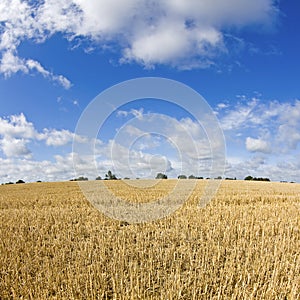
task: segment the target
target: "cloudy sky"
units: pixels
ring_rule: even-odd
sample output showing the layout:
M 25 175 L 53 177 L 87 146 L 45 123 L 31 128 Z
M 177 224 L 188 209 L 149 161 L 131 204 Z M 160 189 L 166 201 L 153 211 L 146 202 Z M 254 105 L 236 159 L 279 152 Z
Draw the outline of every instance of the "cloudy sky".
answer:
M 73 0 L 60 1 L 56 0 L 0 0 L 0 183 L 22 179 L 27 181 L 46 180 L 66 180 L 81 175 L 93 178 L 99 175 L 103 177 L 108 169 L 112 169 L 119 177 L 152 177 L 161 170 L 173 178 L 182 173 L 209 177 L 213 160 L 208 127 L 193 115 L 194 111 L 187 111 L 158 99 L 140 99 L 118 108 L 115 104 L 115 99 L 111 99 L 111 114 L 105 121 L 94 138 L 76 133 L 76 127 L 84 110 L 98 94 L 123 81 L 143 77 L 161 77 L 178 81 L 193 89 L 204 97 L 224 134 L 226 145 L 226 163 L 224 176 L 242 179 L 248 175 L 300 182 L 300 31 L 300 2 L 292 0 L 157 0 L 101 0 L 95 1 Z M 72 147 L 73 140 L 79 145 L 85 145 L 94 151 L 90 156 Z M 73 167 L 74 163 L 78 166 L 76 173 Z

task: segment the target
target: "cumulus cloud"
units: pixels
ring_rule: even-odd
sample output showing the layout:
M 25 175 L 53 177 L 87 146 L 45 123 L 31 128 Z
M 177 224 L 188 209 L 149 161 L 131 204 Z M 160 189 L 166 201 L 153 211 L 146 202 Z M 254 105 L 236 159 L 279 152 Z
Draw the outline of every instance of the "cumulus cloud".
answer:
M 117 132 L 113 143 L 111 143 L 111 147 L 104 150 L 105 153 L 111 153 L 114 164 L 118 166 L 117 170 L 121 169 L 125 171 L 132 168 L 138 172 L 137 176 L 142 178 L 142 174 L 152 174 L 149 170 L 155 165 L 161 168 L 160 172 L 168 170 L 168 174 L 176 177 L 180 173 L 192 173 L 196 175 L 208 176 L 212 171 L 212 160 L 217 160 L 220 158 L 212 157 L 212 147 L 218 147 L 218 145 L 212 145 L 209 140 L 205 131 L 198 122 L 187 117 L 179 120 L 162 114 L 150 113 L 143 114 L 141 110 L 131 110 L 127 111 L 119 111 L 118 116 L 132 116 Z M 223 149 L 213 149 L 217 151 Z M 126 176 L 133 177 L 127 174 Z
M 264 143 L 272 144 L 273 150 L 278 153 L 285 151 L 289 151 L 298 147 L 300 140 L 300 101 L 296 99 L 296 100 L 289 102 L 279 102 L 275 100 L 270 101 L 266 101 L 256 98 L 244 99 L 244 101 L 238 103 L 235 107 L 231 106 L 223 113 L 219 115 L 222 128 L 227 136 L 234 132 L 243 137 L 245 131 L 248 136 L 250 132 L 254 136 L 261 136 L 260 138 L 248 139 L 248 143 L 246 140 L 246 145 L 248 148 L 253 150 L 256 146 L 253 145 L 256 143 L 257 148 L 267 148 Z
M 15 157 L 13 156 L 21 157 L 19 156 L 29 157 L 31 156 L 31 152 L 28 148 L 27 146 L 28 140 L 23 139 L 19 139 L 13 138 L 7 137 L 9 138 L 0 139 L 0 147 L 1 147 L 4 154 L 8 157 Z
M 6 76 L 4 77 L 9 77 L 11 74 L 16 73 L 19 71 L 26 73 L 28 73 L 28 69 L 26 66 L 26 65 L 23 60 L 18 57 L 11 52 L 9 51 L 3 53 L 1 60 L 0 68 L 0 72 L 4 74 Z
M 243 159 L 239 157 L 228 157 L 228 161 L 226 171 L 226 177 L 236 177 L 242 179 L 249 175 L 256 177 L 264 177 L 269 178 L 273 181 L 291 181 L 300 182 L 300 172 L 299 155 L 277 157 L 277 159 L 272 158 L 272 160 L 268 159 L 268 155 L 260 154 L 259 155 L 255 154 L 255 155 L 246 159 Z
M 13 115 L 6 118 L 0 118 L 0 148 L 4 154 L 8 157 L 21 156 L 28 157 L 32 154 L 27 145 L 31 139 L 36 137 L 37 133 L 32 123 L 29 122 L 28 123 L 23 113 L 19 115 Z
M 15 181 L 21 178 L 27 181 L 42 180 L 65 180 L 78 176 L 86 176 L 92 179 L 99 175 L 103 176 L 110 168 L 120 177 L 153 177 L 159 172 L 165 172 L 170 177 L 175 177 L 179 174 L 206 176 L 210 172 L 212 165 L 212 156 L 211 147 L 205 131 L 197 122 L 189 118 L 175 119 L 165 115 L 150 113 L 143 114 L 142 110 L 122 111 L 121 116 L 127 116 L 126 124 L 116 131 L 115 138 L 102 143 L 99 139 L 92 140 L 76 135 L 71 131 L 64 129 L 45 128 L 40 130 L 22 114 L 0 118 L 0 182 Z M 220 111 L 220 123 L 226 126 L 225 134 L 227 138 L 228 154 L 228 162 L 225 176 L 243 178 L 248 175 L 259 177 L 268 177 L 274 180 L 300 181 L 299 153 L 300 133 L 300 101 L 296 100 L 292 102 L 280 103 L 276 101 L 249 100 L 234 106 L 230 104 Z M 70 148 L 74 138 L 84 148 L 92 149 L 91 155 L 70 152 Z M 238 127 L 234 124 L 230 124 L 229 120 L 235 121 L 232 116 L 239 117 L 237 112 L 245 112 L 240 121 Z M 44 160 L 39 161 L 35 160 L 35 149 L 39 149 L 39 157 Z M 73 169 L 73 161 L 78 166 L 76 175 Z
M 21 115 L 12 115 L 6 118 L 1 118 L 0 116 L 0 135 L 5 136 L 17 138 L 31 138 L 36 137 L 37 133 L 32 123 L 27 121 L 27 120 L 23 113 L 19 114 Z
M 245 105 L 245 103 L 239 104 L 233 109 L 232 108 L 226 111 L 228 112 L 220 119 L 221 125 L 223 130 L 231 130 L 240 129 L 253 123 L 254 118 L 255 114 L 254 109 L 257 108 L 257 102 L 258 102 L 256 98 L 254 98 L 249 100 Z
M 296 171 L 298 165 L 296 157 L 299 151 L 300 137 L 300 100 L 296 100 L 288 102 L 279 102 L 275 100 L 268 101 L 264 99 L 254 98 L 240 97 L 241 100 L 236 105 L 230 104 L 224 110 L 220 110 L 218 115 L 226 138 L 228 151 L 235 153 L 238 151 L 241 159 L 236 161 L 231 159 L 231 171 L 228 176 L 236 175 L 242 177 L 248 175 L 250 171 L 252 176 L 263 176 L 272 178 L 278 180 L 290 180 L 299 181 L 300 176 L 299 169 Z M 268 159 L 270 164 L 255 164 L 261 156 L 256 155 L 263 155 L 265 163 Z M 247 159 L 252 154 L 253 158 Z
M 278 141 L 282 144 L 282 149 L 286 150 L 291 149 L 297 149 L 297 147 L 300 142 L 300 132 L 299 125 L 300 127 L 300 122 L 299 120 L 297 126 L 291 126 L 289 123 L 280 125 L 278 129 L 277 137 Z
M 57 181 L 68 180 L 74 178 L 75 174 L 72 165 L 72 159 L 69 158 L 72 157 L 72 154 L 68 154 L 63 157 L 57 157 L 53 160 L 46 160 L 38 161 L 28 157 L 26 159 L 13 157 L 3 158 L 0 157 L 0 162 L 1 166 L 0 171 L 0 182 L 15 182 L 20 179 L 27 181 L 35 181 L 39 180 L 46 181 Z
M 72 142 L 74 137 L 74 133 L 73 133 L 68 130 L 58 130 L 54 129 L 50 130 L 48 129 L 44 129 L 42 136 L 43 140 L 44 138 L 46 142 L 46 145 L 51 146 L 63 146 Z
M 52 146 L 57 147 L 66 145 L 72 143 L 73 139 L 80 143 L 84 143 L 87 142 L 85 138 L 77 135 L 68 130 L 63 129 L 61 130 L 44 128 L 40 133 L 35 127 L 34 124 L 28 121 L 23 113 L 19 115 L 13 115 L 6 117 L 0 117 L 0 148 L 4 154 L 8 157 L 17 157 L 21 156 L 28 157 L 32 154 L 28 146 L 31 142 L 36 141 L 44 141 L 47 146 Z
M 151 68 L 158 64 L 165 64 L 180 68 L 208 67 L 213 64 L 216 56 L 220 53 L 228 53 L 225 36 L 233 28 L 240 28 L 254 24 L 269 25 L 274 21 L 277 11 L 275 0 L 256 0 L 252 1 L 244 0 L 192 0 L 188 1 L 180 0 L 154 0 L 150 1 L 128 0 L 124 1 L 112 0 L 87 1 L 81 0 L 69 0 L 65 1 L 49 0 L 35 2 L 18 0 L 2 0 L 0 4 L 0 51 L 2 55 L 0 66 L 0 72 L 7 76 L 17 72 L 29 73 L 35 70 L 43 76 L 60 84 L 67 89 L 71 86 L 70 81 L 62 75 L 57 75 L 49 71 L 41 63 L 29 58 L 20 58 L 18 54 L 18 47 L 23 40 L 30 40 L 36 43 L 42 43 L 56 33 L 62 33 L 70 42 L 75 38 L 83 38 L 100 47 L 110 48 L 115 44 L 120 51 L 119 55 L 121 63 L 136 62 L 146 67 Z
M 135 147 L 129 148 L 115 141 L 111 140 L 109 142 L 101 147 L 101 159 L 97 161 L 97 165 L 98 169 L 101 166 L 106 165 L 108 169 L 112 169 L 116 173 L 118 177 L 143 178 L 154 178 L 158 172 L 168 173 L 173 169 L 172 164 L 167 154 L 165 156 L 158 150 L 161 145 L 156 144 L 158 152 L 156 153 L 150 153 L 146 151 L 149 149 L 139 149 Z
M 249 137 L 247 137 L 246 140 L 246 147 L 248 151 L 252 152 L 256 152 L 269 153 L 271 152 L 270 145 L 265 141 L 261 139 L 256 139 Z
M 67 89 L 70 88 L 71 84 L 69 80 L 62 75 L 57 75 L 47 70 L 38 62 L 30 58 L 27 59 L 18 57 L 18 47 L 22 41 L 28 39 L 40 43 L 46 40 L 49 36 L 58 31 L 52 28 L 53 20 L 47 19 L 46 12 L 42 13 L 47 6 L 46 3 L 44 5 L 40 6 L 29 1 L 13 0 L 12 1 L 4 0 L 0 3 L 0 51 L 2 55 L 0 63 L 0 72 L 4 74 L 7 77 L 17 72 L 21 72 L 28 73 L 34 70 L 41 74 L 43 76 L 58 83 Z M 48 1 L 48 5 L 53 4 L 54 9 L 56 1 Z M 59 22 L 62 20 L 57 20 L 54 22 Z M 59 17 L 58 13 L 55 17 Z

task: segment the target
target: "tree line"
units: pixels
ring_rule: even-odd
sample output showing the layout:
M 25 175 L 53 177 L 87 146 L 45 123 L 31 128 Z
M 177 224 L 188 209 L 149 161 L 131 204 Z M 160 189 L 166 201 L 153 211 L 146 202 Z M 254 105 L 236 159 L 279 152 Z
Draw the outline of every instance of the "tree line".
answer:
M 97 176 L 94 180 L 119 180 L 122 178 L 118 178 L 115 174 L 114 175 L 110 169 L 105 175 L 103 179 L 101 176 Z M 254 177 L 250 175 L 249 175 L 244 178 L 244 180 L 249 181 L 261 181 L 268 182 L 272 181 L 268 178 L 264 177 Z M 201 176 L 196 176 L 192 174 L 188 176 L 183 174 L 181 174 L 176 177 L 179 179 L 212 179 L 208 177 L 206 178 L 205 178 Z M 156 175 L 155 179 L 168 179 L 168 176 L 165 174 L 160 172 Z M 89 181 L 88 177 L 80 176 L 80 177 L 69 180 L 71 181 Z M 237 180 L 237 178 L 226 177 L 225 180 Z M 25 181 L 21 180 L 21 179 L 14 183 L 16 183 L 16 184 L 25 183 Z M 213 178 L 216 180 L 223 180 L 222 176 L 217 176 L 219 177 Z M 125 176 L 124 180 L 129 180 L 130 178 Z M 13 182 L 7 182 L 9 183 L 4 183 L 7 184 L 14 184 Z M 37 182 L 41 182 L 39 179 Z M 283 182 L 288 182 L 286 181 L 280 181 Z M 140 178 L 135 178 L 138 179 Z

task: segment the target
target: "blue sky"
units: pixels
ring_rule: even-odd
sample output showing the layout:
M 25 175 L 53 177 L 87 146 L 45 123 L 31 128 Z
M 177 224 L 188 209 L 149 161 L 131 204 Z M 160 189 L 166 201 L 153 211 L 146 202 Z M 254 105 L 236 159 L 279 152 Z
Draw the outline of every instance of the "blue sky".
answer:
M 107 0 L 92 1 L 74 0 L 62 1 L 54 0 L 36 1 L 0 0 L 0 183 L 22 179 L 27 181 L 46 180 L 67 180 L 74 177 L 73 160 L 78 160 L 81 154 L 72 152 L 72 144 L 78 120 L 86 107 L 99 93 L 123 81 L 141 77 L 162 77 L 182 82 L 202 95 L 211 107 L 223 131 L 226 143 L 226 163 L 224 176 L 242 178 L 248 175 L 268 177 L 274 180 L 300 181 L 300 155 L 299 151 L 300 133 L 300 58 L 299 17 L 300 5 L 297 1 L 247 0 L 199 0 L 127 1 Z M 116 110 L 96 137 L 98 175 L 91 170 L 89 157 L 80 157 L 82 165 L 81 175 L 90 177 L 103 176 L 108 169 L 113 169 L 119 176 L 150 177 L 159 171 L 166 172 L 172 178 L 182 173 L 209 176 L 209 167 L 196 168 L 192 152 L 181 143 L 183 127 L 188 131 L 195 127 L 194 141 L 201 147 L 203 133 L 191 115 L 161 102 L 146 100 L 131 103 Z M 165 136 L 147 135 L 153 129 L 147 122 L 148 113 L 160 113 Z M 113 159 L 109 154 L 120 127 L 124 136 L 117 141 Z M 126 138 L 134 131 L 136 140 L 126 144 Z M 75 137 L 80 143 L 84 143 L 84 137 Z M 173 117 L 174 121 L 167 121 L 163 116 Z M 200 158 L 197 163 L 204 165 Z

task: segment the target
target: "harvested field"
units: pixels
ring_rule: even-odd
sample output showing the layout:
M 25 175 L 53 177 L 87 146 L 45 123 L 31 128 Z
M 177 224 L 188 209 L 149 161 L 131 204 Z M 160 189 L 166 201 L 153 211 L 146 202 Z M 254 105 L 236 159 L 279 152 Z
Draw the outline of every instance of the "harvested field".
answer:
M 214 199 L 203 210 L 197 204 L 206 184 L 206 180 L 199 180 L 193 193 L 185 205 L 169 217 L 144 224 L 129 224 L 108 218 L 93 207 L 85 198 L 76 182 L 48 183 L 37 183 L 0 186 L 0 216 L 1 220 L 0 243 L 0 299 L 300 299 L 300 184 L 239 181 L 223 181 Z M 157 186 L 146 189 L 133 188 L 120 181 L 110 181 L 104 182 L 114 193 L 133 202 L 146 202 L 167 194 L 177 180 L 163 180 Z

